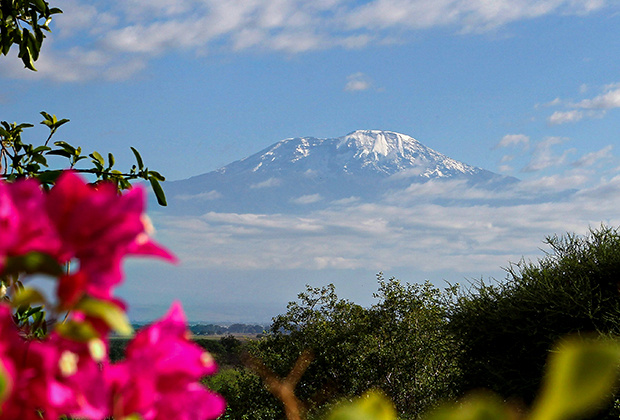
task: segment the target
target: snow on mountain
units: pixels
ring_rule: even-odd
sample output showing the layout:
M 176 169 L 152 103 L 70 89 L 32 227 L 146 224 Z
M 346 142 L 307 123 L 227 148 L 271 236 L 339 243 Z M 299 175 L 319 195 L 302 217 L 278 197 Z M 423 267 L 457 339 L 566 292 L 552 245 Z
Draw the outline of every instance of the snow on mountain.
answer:
M 379 200 L 387 193 L 394 193 L 415 183 L 422 183 L 432 180 L 462 179 L 473 185 L 494 188 L 517 180 L 457 161 L 427 147 L 412 137 L 395 132 L 374 130 L 359 130 L 338 138 L 322 139 L 310 137 L 285 139 L 253 155 L 227 165 L 215 171 L 193 177 L 185 180 L 166 183 L 166 191 L 172 207 L 179 211 L 194 213 L 219 212 L 292 212 L 317 209 L 339 200 L 357 200 L 371 202 Z
M 358 130 L 340 138 L 322 139 L 310 137 L 285 139 L 256 154 L 221 168 L 217 172 L 235 174 L 250 170 L 257 173 L 292 171 L 298 172 L 309 171 L 320 173 L 338 173 L 357 174 L 373 172 L 377 174 L 392 175 L 405 171 L 417 170 L 422 178 L 448 177 L 463 174 L 477 174 L 484 170 L 454 160 L 425 146 L 415 139 L 406 135 L 388 131 L 370 130 Z

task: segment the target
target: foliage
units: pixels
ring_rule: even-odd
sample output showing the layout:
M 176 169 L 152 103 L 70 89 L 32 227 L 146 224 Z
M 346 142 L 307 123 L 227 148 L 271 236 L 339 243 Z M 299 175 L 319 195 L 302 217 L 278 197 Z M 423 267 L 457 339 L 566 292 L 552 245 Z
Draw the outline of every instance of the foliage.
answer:
M 243 368 L 229 369 L 223 370 L 214 376 L 205 378 L 204 383 L 211 389 L 224 397 L 227 402 L 227 409 L 221 420 L 272 420 L 283 418 L 284 412 L 282 405 L 274 396 L 267 391 L 261 378 L 249 369 Z
M 37 146 L 24 141 L 22 137 L 23 130 L 34 126 L 28 123 L 17 124 L 0 121 L 0 177 L 13 181 L 17 179 L 30 178 L 37 179 L 47 190 L 55 183 L 62 171 L 57 169 L 48 169 L 48 157 L 53 156 L 59 156 L 67 159 L 67 168 L 79 173 L 90 174 L 95 177 L 95 182 L 106 181 L 112 182 L 119 190 L 129 189 L 133 180 L 145 179 L 149 181 L 160 205 L 166 205 L 166 198 L 159 182 L 166 180 L 159 172 L 151 170 L 145 166 L 142 158 L 138 151 L 131 146 L 136 162 L 128 172 L 122 172 L 114 168 L 115 159 L 112 153 L 107 153 L 107 159 L 103 158 L 99 152 L 95 151 L 85 156 L 80 147 L 75 147 L 64 141 L 56 141 L 50 146 L 52 138 L 60 127 L 68 122 L 68 119 L 60 119 L 45 112 L 40 112 L 44 118 L 41 123 L 50 129 L 49 135 L 43 144 Z M 91 166 L 86 168 L 78 166 L 84 161 L 88 161 Z
M 461 393 L 473 388 L 487 388 L 499 393 L 504 398 L 515 398 L 529 404 L 534 400 L 549 350 L 554 342 L 564 335 L 596 333 L 616 337 L 620 332 L 620 300 L 618 279 L 620 272 L 620 235 L 616 229 L 602 227 L 581 238 L 575 235 L 547 238 L 552 251 L 536 263 L 521 262 L 509 268 L 507 282 L 491 285 L 480 283 L 461 297 L 450 313 L 450 330 L 461 339 L 463 351 L 460 364 L 463 371 L 463 380 L 459 388 Z
M 19 50 L 18 56 L 22 61 L 25 67 L 31 70 L 35 71 L 34 62 L 38 59 L 42 43 L 45 37 L 44 31 L 50 32 L 49 25 L 54 14 L 63 13 L 59 8 L 50 8 L 48 2 L 41 0 L 0 0 L 0 47 L 3 55 L 7 55 L 12 46 L 17 46 Z
M 587 338 L 572 336 L 558 341 L 550 353 L 546 366 L 542 387 L 530 409 L 506 401 L 496 394 L 485 390 L 477 390 L 470 393 L 462 400 L 455 402 L 446 402 L 422 415 L 423 420 L 569 420 L 587 418 L 601 408 L 609 401 L 618 382 L 620 362 L 620 341 L 597 336 Z M 339 402 L 324 415 L 312 418 L 327 420 L 397 420 L 397 414 L 393 403 L 380 392 L 373 390 L 349 401 L 345 400 Z M 288 413 L 296 412 L 290 406 L 294 401 L 284 402 Z M 299 419 L 299 416 L 287 414 L 287 420 Z
M 361 395 L 369 389 L 380 389 L 393 400 L 402 414 L 412 416 L 452 395 L 452 389 L 458 374 L 458 369 L 454 362 L 455 342 L 445 329 L 447 321 L 446 312 L 448 305 L 455 293 L 455 288 L 440 291 L 429 283 L 404 285 L 395 279 L 384 280 L 379 274 L 378 303 L 367 309 L 336 296 L 334 285 L 318 288 L 307 287 L 307 291 L 298 295 L 299 301 L 289 303 L 287 313 L 276 317 L 267 336 L 250 347 L 251 353 L 260 359 L 279 376 L 283 377 L 304 350 L 310 349 L 315 356 L 296 389 L 298 397 L 307 404 L 310 412 L 336 399 Z
M 397 414 L 392 402 L 381 393 L 376 392 L 369 392 L 349 403 L 345 403 L 338 406 L 332 410 L 326 420 L 397 420 Z
M 485 391 L 476 391 L 457 403 L 448 403 L 426 415 L 424 420 L 569 420 L 589 417 L 608 401 L 618 381 L 618 368 L 620 360 L 620 344 L 617 340 L 595 339 L 584 339 L 572 336 L 559 341 L 551 351 L 543 380 L 543 386 L 529 411 L 521 407 L 504 401 L 498 395 Z
M 83 155 L 80 147 L 75 147 L 63 141 L 56 141 L 50 146 L 50 141 L 58 129 L 70 120 L 60 119 L 42 110 L 41 114 L 44 118 L 41 123 L 49 128 L 50 132 L 47 138 L 42 144 L 36 145 L 22 141 L 23 130 L 34 126 L 29 123 L 10 123 L 6 121 L 0 121 L 0 177 L 12 180 L 23 178 L 35 178 L 47 189 L 53 184 L 62 171 L 48 169 L 48 156 L 61 156 L 69 160 L 68 167 L 75 171 L 95 175 L 96 181 L 112 181 L 120 191 L 131 187 L 130 181 L 138 179 L 148 180 L 160 205 L 166 206 L 166 198 L 159 181 L 166 180 L 161 174 L 146 167 L 139 152 L 131 146 L 137 164 L 125 173 L 113 168 L 115 163 L 114 156 L 108 152 L 106 160 L 99 152 L 94 151 L 87 156 Z M 45 36 L 43 31 L 50 32 L 49 26 L 53 15 L 63 13 L 59 8 L 51 7 L 45 0 L 0 0 L 0 46 L 2 54 L 6 56 L 13 45 L 19 47 L 18 55 L 22 60 L 26 68 L 35 71 L 34 64 L 38 57 Z M 77 168 L 76 163 L 89 158 L 92 166 L 88 168 Z

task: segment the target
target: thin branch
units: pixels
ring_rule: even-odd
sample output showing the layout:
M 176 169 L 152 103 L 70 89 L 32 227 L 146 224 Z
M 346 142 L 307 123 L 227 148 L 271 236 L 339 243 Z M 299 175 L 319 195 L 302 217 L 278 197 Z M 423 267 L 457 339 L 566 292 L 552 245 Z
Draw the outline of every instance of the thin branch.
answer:
M 250 356 L 247 364 L 263 379 L 268 390 L 284 404 L 287 420 L 302 420 L 302 403 L 294 394 L 295 387 L 301 378 L 311 362 L 313 358 L 311 351 L 305 350 L 299 357 L 290 373 L 283 379 L 278 378 L 260 359 Z

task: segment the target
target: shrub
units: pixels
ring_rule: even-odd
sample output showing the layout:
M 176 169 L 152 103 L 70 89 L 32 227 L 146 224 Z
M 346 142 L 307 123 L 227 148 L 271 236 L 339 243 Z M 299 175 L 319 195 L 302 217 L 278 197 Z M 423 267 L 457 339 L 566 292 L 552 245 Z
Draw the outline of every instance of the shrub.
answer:
M 392 278 L 386 281 L 379 275 L 378 303 L 369 308 L 364 308 L 347 300 L 338 298 L 333 285 L 321 288 L 308 287 L 305 293 L 300 293 L 298 302 L 289 303 L 287 313 L 276 317 L 267 336 L 250 345 L 250 352 L 260 359 L 280 377 L 286 376 L 298 357 L 308 348 L 313 352 L 314 358 L 296 389 L 297 396 L 306 403 L 311 413 L 336 400 L 360 395 L 371 388 L 380 389 L 393 399 L 401 414 L 414 417 L 423 410 L 452 395 L 452 390 L 458 371 L 453 354 L 456 350 L 455 341 L 446 329 L 448 304 L 455 293 L 454 287 L 442 292 L 430 284 L 403 284 Z
M 449 328 L 460 338 L 463 351 L 461 357 L 462 379 L 459 388 L 460 393 L 476 388 L 488 388 L 507 398 L 514 398 L 528 404 L 532 401 L 539 387 L 545 362 L 552 344 L 567 334 L 598 334 L 616 336 L 620 333 L 620 235 L 617 230 L 604 226 L 582 237 L 574 235 L 549 237 L 546 241 L 552 251 L 535 263 L 522 261 L 509 267 L 506 281 L 498 284 L 477 283 L 457 301 L 451 310 Z

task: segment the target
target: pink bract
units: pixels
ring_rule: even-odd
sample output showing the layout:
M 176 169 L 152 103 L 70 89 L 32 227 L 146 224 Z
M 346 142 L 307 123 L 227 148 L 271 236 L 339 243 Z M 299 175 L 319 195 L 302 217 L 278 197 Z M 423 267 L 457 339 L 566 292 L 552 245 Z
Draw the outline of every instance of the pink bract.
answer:
M 62 246 L 62 259 L 66 261 L 78 259 L 80 270 L 85 272 L 88 279 L 85 292 L 99 298 L 109 298 L 113 287 L 121 282 L 123 278 L 121 267 L 122 258 L 129 254 L 151 255 L 175 262 L 175 257 L 148 237 L 143 215 L 145 198 L 144 191 L 141 187 L 135 187 L 120 196 L 114 185 L 105 181 L 94 186 L 88 185 L 74 173 L 66 172 L 61 175 L 55 185 L 47 195 L 46 206 L 49 216 L 61 240 Z
M 217 368 L 212 358 L 198 346 L 190 341 L 184 315 L 179 304 L 175 303 L 163 319 L 140 331 L 128 346 L 125 360 L 112 366 L 109 377 L 112 385 L 114 404 L 114 415 L 121 417 L 136 413 L 146 420 L 175 419 L 213 419 L 221 415 L 225 409 L 225 403 L 222 397 L 203 387 L 199 382 L 201 377 L 215 372 Z
M 30 180 L 19 180 L 13 183 L 0 182 L 0 269 L 2 268 L 4 259 L 9 256 L 18 256 L 34 251 L 57 255 L 60 249 L 60 242 L 53 228 L 45 211 L 45 197 L 36 181 Z

